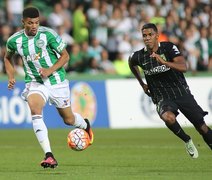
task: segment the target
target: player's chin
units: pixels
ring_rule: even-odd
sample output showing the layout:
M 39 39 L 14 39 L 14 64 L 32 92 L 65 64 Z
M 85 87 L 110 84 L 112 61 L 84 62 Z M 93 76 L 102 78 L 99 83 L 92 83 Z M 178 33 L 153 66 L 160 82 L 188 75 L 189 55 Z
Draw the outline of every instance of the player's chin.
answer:
M 37 34 L 37 30 L 34 30 L 30 32 L 29 35 L 31 36 L 35 36 Z
M 146 43 L 147 50 L 148 49 L 153 49 L 153 45 L 150 43 Z

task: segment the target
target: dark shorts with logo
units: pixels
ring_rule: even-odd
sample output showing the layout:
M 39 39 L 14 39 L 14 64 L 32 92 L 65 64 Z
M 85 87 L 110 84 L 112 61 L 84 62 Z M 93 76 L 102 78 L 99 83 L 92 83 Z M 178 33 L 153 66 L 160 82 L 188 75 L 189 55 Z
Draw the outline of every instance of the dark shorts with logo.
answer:
M 203 117 L 209 113 L 203 110 L 197 103 L 192 94 L 187 94 L 189 95 L 185 95 L 176 99 L 167 99 L 159 101 L 159 102 L 157 105 L 157 111 L 160 117 L 162 116 L 162 114 L 168 111 L 169 111 L 173 112 L 176 116 L 180 113 L 178 111 L 179 109 L 182 113 L 193 125 L 198 126 L 203 124 L 204 122 Z

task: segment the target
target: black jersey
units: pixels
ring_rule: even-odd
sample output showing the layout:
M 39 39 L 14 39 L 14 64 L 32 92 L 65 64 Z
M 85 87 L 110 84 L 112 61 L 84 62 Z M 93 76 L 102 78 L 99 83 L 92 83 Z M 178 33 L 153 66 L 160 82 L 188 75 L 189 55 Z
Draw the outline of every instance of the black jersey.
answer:
M 150 57 L 150 53 L 145 49 L 147 48 L 144 48 L 140 50 L 135 52 L 131 55 L 130 60 L 133 66 L 140 66 L 142 69 L 144 73 L 147 84 L 151 93 L 152 99 L 154 103 L 158 103 L 161 99 L 176 99 L 176 98 L 190 93 L 190 91 L 184 76 L 183 73 L 166 66 L 160 63 L 153 58 Z M 164 60 L 172 62 L 175 57 L 182 55 L 178 49 L 177 46 L 170 42 L 161 42 L 158 49 L 156 53 L 160 55 Z

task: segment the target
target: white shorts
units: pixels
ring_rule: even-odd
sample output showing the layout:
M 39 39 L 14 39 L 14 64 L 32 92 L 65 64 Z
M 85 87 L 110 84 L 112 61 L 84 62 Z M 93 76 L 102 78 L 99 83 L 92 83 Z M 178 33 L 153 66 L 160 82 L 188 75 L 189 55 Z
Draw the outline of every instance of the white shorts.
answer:
M 50 86 L 46 86 L 46 85 L 35 82 L 31 82 L 26 84 L 24 89 L 21 95 L 24 100 L 27 101 L 28 96 L 32 94 L 40 94 L 47 103 L 48 100 L 50 104 L 55 105 L 55 107 L 60 108 L 65 108 L 70 106 L 70 95 L 69 82 L 70 81 L 66 80 L 62 82 L 62 83 Z

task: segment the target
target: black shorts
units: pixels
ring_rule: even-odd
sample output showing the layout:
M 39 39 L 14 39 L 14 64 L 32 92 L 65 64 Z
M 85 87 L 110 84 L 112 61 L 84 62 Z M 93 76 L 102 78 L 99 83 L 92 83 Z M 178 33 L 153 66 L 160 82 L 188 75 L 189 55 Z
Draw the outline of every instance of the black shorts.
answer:
M 157 111 L 160 117 L 162 116 L 162 114 L 168 111 L 169 111 L 173 112 L 176 116 L 179 114 L 178 110 L 180 110 L 185 117 L 194 125 L 196 126 L 201 125 L 204 123 L 203 117 L 209 113 L 203 110 L 197 103 L 192 94 L 188 94 L 190 95 L 185 95 L 176 99 L 168 99 L 159 101 L 159 102 L 157 105 Z

